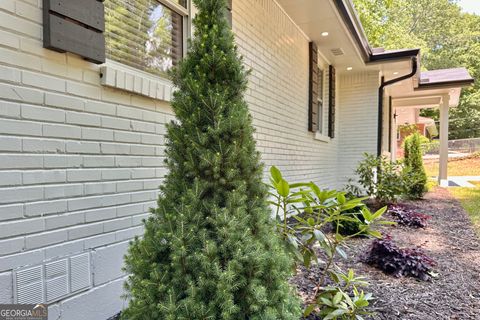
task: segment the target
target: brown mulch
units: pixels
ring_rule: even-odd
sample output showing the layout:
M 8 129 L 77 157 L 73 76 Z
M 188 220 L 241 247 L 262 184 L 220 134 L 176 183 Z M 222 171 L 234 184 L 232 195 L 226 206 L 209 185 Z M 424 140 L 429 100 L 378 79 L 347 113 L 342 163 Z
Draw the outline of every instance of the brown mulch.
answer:
M 424 200 L 408 202 L 418 207 L 420 212 L 432 215 L 428 227 L 424 229 L 416 229 L 400 226 L 391 226 L 380 229 L 385 234 L 390 234 L 400 247 L 421 247 L 437 264 L 433 269 L 439 276 L 429 281 L 420 281 L 413 278 L 395 278 L 361 262 L 372 240 L 363 238 L 355 239 L 349 242 L 347 251 L 350 260 L 339 263 L 343 269 L 353 268 L 357 275 L 364 275 L 371 285 L 364 288 L 365 292 L 372 292 L 375 299 L 371 305 L 375 314 L 371 319 L 380 320 L 407 319 L 430 320 L 453 319 L 480 319 L 480 241 L 473 230 L 472 225 L 467 215 L 459 203 L 444 189 L 438 188 L 426 195 Z M 304 270 L 294 277 L 291 282 L 296 285 L 301 295 L 305 297 L 312 293 L 313 287 L 308 279 L 318 279 L 321 272 L 320 267 L 315 266 L 308 272 Z

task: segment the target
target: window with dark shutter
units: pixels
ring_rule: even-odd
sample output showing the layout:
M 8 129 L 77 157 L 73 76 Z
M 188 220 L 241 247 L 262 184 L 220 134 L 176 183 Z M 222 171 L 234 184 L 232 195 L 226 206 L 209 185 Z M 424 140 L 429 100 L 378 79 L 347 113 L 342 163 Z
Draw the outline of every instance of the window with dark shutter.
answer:
M 319 128 L 318 120 L 319 120 L 318 110 L 319 88 L 319 82 L 320 70 L 318 64 L 318 50 L 317 46 L 314 42 L 310 42 L 309 45 L 309 93 L 308 116 L 308 130 L 312 132 L 317 132 Z
M 77 54 L 85 59 L 94 63 L 100 64 L 105 62 L 105 45 L 104 30 L 105 28 L 103 0 L 84 0 L 80 1 L 72 0 L 43 0 L 43 46 L 48 49 L 60 52 L 69 52 Z
M 335 126 L 336 92 L 336 74 L 335 69 L 334 67 L 330 65 L 329 68 L 329 96 L 328 129 L 328 135 L 331 139 L 335 137 Z

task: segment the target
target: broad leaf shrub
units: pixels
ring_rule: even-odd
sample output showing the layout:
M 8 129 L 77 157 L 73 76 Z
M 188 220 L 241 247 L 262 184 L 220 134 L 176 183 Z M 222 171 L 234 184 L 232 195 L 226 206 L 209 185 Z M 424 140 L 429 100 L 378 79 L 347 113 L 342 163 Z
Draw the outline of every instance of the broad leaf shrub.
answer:
M 377 205 L 383 205 L 394 202 L 403 194 L 405 188 L 403 178 L 401 173 L 402 169 L 401 165 L 397 162 L 393 162 L 383 156 L 377 157 L 371 154 L 365 153 L 364 158 L 359 164 L 355 172 L 358 177 L 358 185 L 352 183 L 352 180 L 347 186 L 347 190 L 354 194 L 364 193 L 376 201 Z
M 408 276 L 414 277 L 426 281 L 431 278 L 432 267 L 435 266 L 435 262 L 429 257 L 419 248 L 401 248 L 396 245 L 391 236 L 387 235 L 382 239 L 377 239 L 373 241 L 366 257 L 366 263 L 378 268 L 386 273 L 397 277 Z
M 336 221 L 332 223 L 333 228 L 337 229 L 338 226 L 338 232 L 342 235 L 356 235 L 361 236 L 362 234 L 361 230 L 362 226 L 365 222 L 363 217 L 362 210 L 365 206 L 363 203 L 358 206 L 350 210 L 341 213 L 350 217 L 354 220 L 348 220 Z
M 404 151 L 405 157 L 404 162 L 405 166 L 404 170 L 405 192 L 408 197 L 415 199 L 422 198 L 427 190 L 427 177 L 423 163 L 423 154 L 421 146 L 421 136 L 417 131 L 407 137 L 404 141 Z
M 418 140 L 414 140 L 417 147 L 410 147 L 410 153 L 409 160 L 401 161 L 392 161 L 384 156 L 377 157 L 371 154 L 365 153 L 364 158 L 359 164 L 355 172 L 358 178 L 355 183 L 351 178 L 346 187 L 348 194 L 359 196 L 365 194 L 371 199 L 373 199 L 377 207 L 397 202 L 401 198 L 417 199 L 422 197 L 427 190 L 426 185 L 427 180 L 422 161 L 421 152 L 419 157 L 417 151 L 421 149 L 418 144 Z
M 416 211 L 416 209 L 410 206 L 398 204 L 395 205 L 390 205 L 388 211 L 395 219 L 398 223 L 409 227 L 418 228 L 426 228 L 428 224 L 428 220 L 431 219 L 431 216 Z
M 277 230 L 284 242 L 286 250 L 295 260 L 294 269 L 299 264 L 309 268 L 315 263 L 322 265 L 323 271 L 318 281 L 312 280 L 314 289 L 308 300 L 304 315 L 307 316 L 314 312 L 326 319 L 360 319 L 364 316 L 370 314 L 367 308 L 372 297 L 358 288 L 367 284 L 362 277 L 356 276 L 352 270 L 346 272 L 340 269 L 336 262 L 340 258 L 346 259 L 347 255 L 343 248 L 347 240 L 361 234 L 374 237 L 381 237 L 380 233 L 373 228 L 378 224 L 392 224 L 381 219 L 387 208 L 385 207 L 373 213 L 361 202 L 367 198 L 347 198 L 344 193 L 333 190 L 321 190 L 315 183 L 311 182 L 289 184 L 276 167 L 271 167 L 271 203 L 276 209 L 275 217 L 277 224 Z M 358 223 L 358 232 L 348 235 L 341 235 L 340 228 L 344 222 L 353 222 Z M 331 234 L 325 232 L 326 226 L 334 223 L 336 227 Z M 362 208 L 352 213 L 353 208 Z M 320 248 L 321 253 L 317 254 L 316 248 Z
M 145 234 L 131 242 L 125 262 L 128 279 L 126 283 L 128 306 L 122 314 L 124 320 L 177 320 L 181 319 L 242 320 L 253 319 L 276 320 L 298 320 L 301 315 L 300 301 L 288 283 L 292 262 L 279 235 L 274 232 L 275 226 L 268 203 L 268 188 L 263 182 L 263 169 L 253 136 L 254 129 L 244 96 L 247 85 L 247 75 L 234 43 L 234 36 L 225 17 L 226 0 L 193 0 L 198 11 L 194 19 L 195 33 L 189 46 L 188 54 L 176 67 L 172 75 L 176 88 L 171 106 L 178 121 L 170 123 L 167 128 L 166 164 L 169 169 L 158 200 L 158 207 L 145 223 Z

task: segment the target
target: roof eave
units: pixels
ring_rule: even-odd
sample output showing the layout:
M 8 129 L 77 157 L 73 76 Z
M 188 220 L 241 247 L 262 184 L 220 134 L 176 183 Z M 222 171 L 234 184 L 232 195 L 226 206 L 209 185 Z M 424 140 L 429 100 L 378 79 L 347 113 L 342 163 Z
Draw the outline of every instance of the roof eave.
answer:
M 390 60 L 397 60 L 404 59 L 417 56 L 420 54 L 420 49 L 415 48 L 417 49 L 400 50 L 396 51 L 392 51 L 378 54 L 374 54 L 370 55 L 368 63 L 369 62 L 378 62 Z
M 432 89 L 453 88 L 462 88 L 467 87 L 475 83 L 475 81 L 472 77 L 472 79 L 461 80 L 449 81 L 436 82 L 426 83 L 419 83 L 417 90 L 428 89 Z
M 419 55 L 421 49 L 413 49 L 393 51 L 382 53 L 374 54 L 370 46 L 359 18 L 355 10 L 351 0 L 334 0 L 336 6 L 343 20 L 350 32 L 360 50 L 363 59 L 366 64 L 370 63 L 392 61 L 400 60 L 417 56 Z

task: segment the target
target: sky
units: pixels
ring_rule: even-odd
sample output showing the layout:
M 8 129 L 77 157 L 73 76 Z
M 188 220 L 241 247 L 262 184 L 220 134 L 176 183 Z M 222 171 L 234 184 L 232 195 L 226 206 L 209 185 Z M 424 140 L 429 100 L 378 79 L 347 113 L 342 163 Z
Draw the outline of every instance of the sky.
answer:
M 479 15 L 480 15 L 480 0 L 459 0 L 458 4 L 462 7 L 464 11 L 471 13 L 475 13 Z

